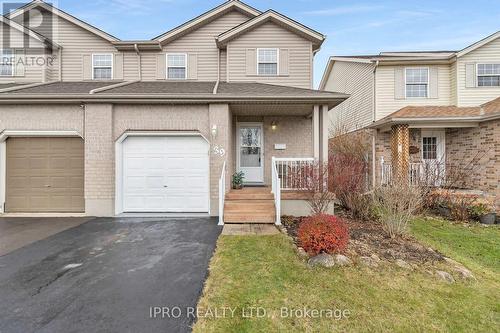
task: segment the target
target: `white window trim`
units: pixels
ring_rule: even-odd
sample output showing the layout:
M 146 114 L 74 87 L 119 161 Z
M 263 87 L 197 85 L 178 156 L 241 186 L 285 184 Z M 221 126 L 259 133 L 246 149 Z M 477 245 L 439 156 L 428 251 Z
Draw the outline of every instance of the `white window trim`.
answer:
M 280 62 L 279 64 L 280 57 L 279 52 L 279 48 L 257 48 L 256 57 L 256 75 L 261 76 L 268 76 L 270 77 L 279 76 L 280 70 Z M 277 66 L 277 70 L 276 74 L 259 74 L 259 54 L 260 50 L 276 50 L 276 55 L 277 57 L 276 62 Z
M 97 80 L 95 79 L 94 68 L 97 66 L 94 66 L 94 57 L 97 56 L 111 56 L 111 78 L 108 80 L 113 80 L 114 76 L 114 54 L 110 53 L 95 53 L 97 54 L 92 54 L 92 80 Z M 99 81 L 107 81 L 105 80 L 99 79 Z
M 15 65 L 13 62 L 11 65 L 12 68 L 11 73 L 10 75 L 1 75 L 0 73 L 0 77 L 14 77 L 16 69 L 15 70 Z M 15 51 L 12 49 L 10 49 L 6 48 L 11 51 L 11 57 L 13 57 L 15 63 Z M 5 49 L 1 48 L 0 51 L 0 52 L 3 57 L 3 51 L 7 49 Z
M 477 88 L 481 88 L 492 89 L 490 88 L 496 89 L 494 88 L 498 89 L 500 86 L 479 86 L 479 76 L 499 76 L 494 74 L 479 75 L 478 71 L 479 65 L 496 64 L 500 64 L 500 62 L 496 61 L 489 61 L 487 62 L 476 63 L 475 72 L 475 85 Z
M 172 53 L 166 53 L 165 58 L 166 74 L 165 72 L 166 80 L 187 80 L 188 74 L 188 55 L 187 53 L 183 53 L 176 52 Z M 171 55 L 183 55 L 185 58 L 185 74 L 184 78 L 169 78 L 168 75 L 168 67 L 169 69 L 168 60 L 168 56 Z
M 411 66 L 409 67 L 405 67 L 404 70 L 404 80 L 405 94 L 404 92 L 405 99 L 429 99 L 430 97 L 430 91 L 429 87 L 430 83 L 430 69 L 429 67 L 419 66 Z M 427 90 L 426 97 L 408 97 L 407 94 L 407 76 L 406 78 L 407 69 L 427 69 L 427 74 L 428 72 L 427 79 Z

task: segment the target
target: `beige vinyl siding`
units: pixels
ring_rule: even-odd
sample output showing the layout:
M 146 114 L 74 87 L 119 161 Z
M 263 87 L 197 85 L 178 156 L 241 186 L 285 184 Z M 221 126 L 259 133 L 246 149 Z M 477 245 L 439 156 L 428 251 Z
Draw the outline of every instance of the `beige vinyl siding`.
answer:
M 54 15 L 53 18 L 53 23 L 55 27 L 53 33 L 53 41 L 63 47 L 62 53 L 63 63 L 63 73 L 62 77 L 63 81 L 81 81 L 83 78 L 83 57 L 85 54 L 100 53 L 113 53 L 117 51 L 110 42 L 64 19 Z M 18 16 L 14 20 L 19 21 L 22 17 Z M 44 15 L 52 15 L 45 12 Z M 52 73 L 52 77 L 56 76 Z M 36 31 L 38 29 L 32 28 Z
M 340 61 L 335 61 L 331 71 L 330 75 L 325 84 L 324 90 L 349 94 L 352 96 L 329 112 L 333 130 L 348 131 L 352 131 L 369 125 L 373 119 L 373 99 L 374 65 L 370 64 Z
M 142 80 L 149 81 L 158 79 L 157 78 L 157 58 L 159 53 L 153 52 L 144 52 L 142 53 L 141 54 L 141 64 L 142 76 Z
M 0 49 L 7 48 L 12 49 L 13 53 L 20 52 L 24 52 L 24 70 L 22 74 L 18 73 L 21 71 L 16 72 L 15 65 L 13 69 L 14 76 L 0 76 L 0 82 L 17 82 L 21 83 L 42 82 L 45 74 L 44 66 L 37 63 L 37 57 L 45 57 L 42 51 L 44 48 L 43 44 L 39 41 L 30 37 L 28 46 L 24 44 L 24 33 L 5 24 L 0 24 L 0 36 L 9 37 L 9 41 L 4 46 L 4 41 L 1 37 L 0 44 Z M 33 53 L 28 53 L 26 50 L 22 51 L 25 47 L 40 49 Z
M 125 81 L 138 80 L 139 78 L 139 56 L 134 52 L 123 52 L 123 77 Z
M 237 11 L 231 11 L 209 23 L 167 44 L 163 48 L 163 53 L 192 53 L 197 55 L 197 81 L 213 81 L 217 80 L 218 49 L 215 42 L 215 37 L 221 33 L 230 29 L 248 20 L 248 17 Z M 153 58 L 152 54 L 143 54 L 142 68 L 144 80 L 157 80 L 156 73 L 151 72 L 152 70 L 156 71 L 156 54 Z
M 451 95 L 450 100 L 451 98 L 451 104 L 456 106 L 458 102 L 457 97 L 457 62 L 453 62 L 450 66 L 450 78 L 451 92 L 450 90 Z
M 487 102 L 500 96 L 500 87 L 480 87 L 466 88 L 466 64 L 471 63 L 477 64 L 478 63 L 500 63 L 500 38 L 495 39 L 497 40 L 492 41 L 473 51 L 457 59 L 458 94 L 458 106 L 477 106 Z
M 220 80 L 223 81 L 227 81 L 227 54 L 226 50 L 221 50 L 220 55 Z
M 439 105 L 449 105 L 453 104 L 451 90 L 450 65 L 422 65 L 417 67 L 427 67 L 430 69 L 433 67 L 437 67 L 438 79 L 438 98 L 409 98 L 395 99 L 395 68 L 401 66 L 378 66 L 376 73 L 376 121 L 406 106 L 421 106 L 430 105 L 434 106 Z
M 240 36 L 228 43 L 227 49 L 228 55 L 228 81 L 232 82 L 237 81 L 248 81 L 272 84 L 284 85 L 305 88 L 312 88 L 311 73 L 312 70 L 311 65 L 312 61 L 311 42 L 273 23 L 268 22 Z M 246 53 L 249 48 L 279 48 L 288 49 L 289 55 L 289 75 L 267 76 L 251 75 L 247 75 L 246 66 Z

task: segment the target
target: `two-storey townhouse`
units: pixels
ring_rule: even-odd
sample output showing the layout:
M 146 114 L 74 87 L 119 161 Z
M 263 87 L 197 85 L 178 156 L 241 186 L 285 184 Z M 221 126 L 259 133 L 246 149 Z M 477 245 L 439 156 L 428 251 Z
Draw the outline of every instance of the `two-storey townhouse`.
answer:
M 320 85 L 320 90 L 345 92 L 352 95 L 347 101 L 332 109 L 331 114 L 332 127 L 349 132 L 363 130 L 367 132 L 372 142 L 372 171 L 374 184 L 387 183 L 396 174 L 415 180 L 430 168 L 438 174 L 437 181 L 450 170 L 470 171 L 464 186 L 491 194 L 500 203 L 500 31 L 459 51 L 413 52 L 383 52 L 378 55 L 356 56 L 338 56 L 330 58 Z M 471 161 L 476 159 L 472 166 Z
M 322 34 L 272 10 L 262 12 L 242 2 L 231 0 L 151 40 L 123 41 L 63 11 L 41 1 L 34 1 L 9 14 L 2 27 L 15 37 L 1 48 L 4 55 L 0 76 L 0 210 L 5 213 L 79 213 L 92 216 L 110 216 L 126 213 L 150 213 L 208 214 L 220 217 L 220 222 L 279 222 L 280 213 L 307 207 L 301 198 L 286 193 L 291 187 L 281 181 L 289 178 L 290 166 L 327 160 L 328 148 L 328 110 L 346 99 L 348 95 L 313 90 L 313 60 L 325 38 Z M 247 196 L 234 196 L 232 202 L 225 202 L 232 174 L 238 171 L 244 172 L 246 184 L 263 188 L 264 192 Z M 34 64 L 25 62 L 27 53 L 36 60 Z

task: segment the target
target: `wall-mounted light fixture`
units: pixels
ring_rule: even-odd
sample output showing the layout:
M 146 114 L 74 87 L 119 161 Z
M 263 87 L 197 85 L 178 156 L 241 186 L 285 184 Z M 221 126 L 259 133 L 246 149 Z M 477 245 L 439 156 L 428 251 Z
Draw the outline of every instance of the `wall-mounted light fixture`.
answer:
M 218 130 L 217 125 L 214 124 L 211 129 L 211 134 L 213 138 L 216 138 L 218 133 Z
M 271 126 L 271 128 L 274 132 L 277 128 L 277 124 L 276 121 L 272 121 Z

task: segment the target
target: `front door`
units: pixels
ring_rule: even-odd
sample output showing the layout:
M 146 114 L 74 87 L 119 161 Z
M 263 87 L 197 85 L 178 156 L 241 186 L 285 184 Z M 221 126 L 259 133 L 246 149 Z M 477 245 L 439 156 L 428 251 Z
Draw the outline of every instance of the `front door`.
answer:
M 445 175 L 445 130 L 422 130 L 421 148 L 422 156 L 424 177 L 425 177 L 428 183 L 432 183 L 437 186 L 440 185 Z
M 244 173 L 244 179 L 245 183 L 263 183 L 264 179 L 263 174 L 263 128 L 262 123 L 238 123 L 238 131 L 237 160 L 238 170 Z

